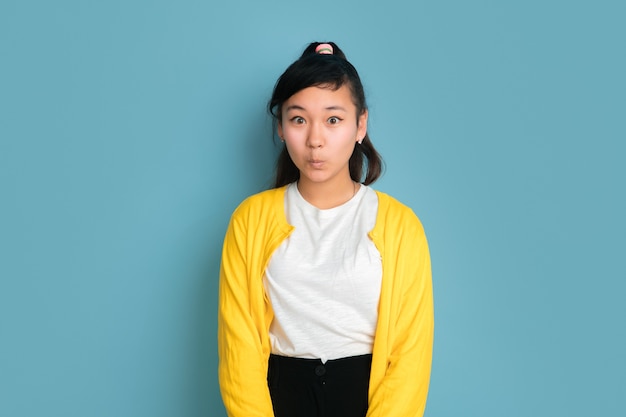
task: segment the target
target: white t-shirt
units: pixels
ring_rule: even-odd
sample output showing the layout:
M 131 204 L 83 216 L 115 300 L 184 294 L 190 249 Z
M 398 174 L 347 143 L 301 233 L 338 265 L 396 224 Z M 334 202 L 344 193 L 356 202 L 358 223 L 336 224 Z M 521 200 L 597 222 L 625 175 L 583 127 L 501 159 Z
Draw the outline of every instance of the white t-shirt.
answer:
M 274 319 L 270 328 L 270 337 L 272 353 L 285 356 L 326 360 L 371 353 L 377 320 L 377 312 L 382 276 L 382 263 L 380 254 L 367 234 L 374 228 L 378 206 L 378 199 L 374 190 L 362 184 L 352 199 L 340 206 L 325 210 L 319 209 L 309 203 L 300 195 L 296 184 L 292 183 L 287 188 L 285 195 L 285 207 L 288 222 L 296 228 L 274 253 L 265 272 L 264 285 L 274 311 Z

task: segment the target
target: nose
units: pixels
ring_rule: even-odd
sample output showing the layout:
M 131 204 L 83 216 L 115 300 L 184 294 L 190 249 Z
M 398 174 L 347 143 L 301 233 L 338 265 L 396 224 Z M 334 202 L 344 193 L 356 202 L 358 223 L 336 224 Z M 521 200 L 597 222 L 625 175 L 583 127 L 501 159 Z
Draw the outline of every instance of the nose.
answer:
M 322 132 L 320 128 L 317 123 L 311 124 L 308 134 L 307 141 L 307 145 L 311 148 L 321 148 L 324 142 Z

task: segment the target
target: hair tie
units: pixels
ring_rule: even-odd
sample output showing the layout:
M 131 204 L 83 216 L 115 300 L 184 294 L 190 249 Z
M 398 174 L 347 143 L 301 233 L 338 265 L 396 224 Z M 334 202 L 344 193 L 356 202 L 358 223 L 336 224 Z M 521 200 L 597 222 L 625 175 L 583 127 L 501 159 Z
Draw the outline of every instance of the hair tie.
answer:
M 332 55 L 334 51 L 332 45 L 331 45 L 327 43 L 321 43 L 323 44 L 319 44 L 315 49 L 316 54 L 327 54 Z

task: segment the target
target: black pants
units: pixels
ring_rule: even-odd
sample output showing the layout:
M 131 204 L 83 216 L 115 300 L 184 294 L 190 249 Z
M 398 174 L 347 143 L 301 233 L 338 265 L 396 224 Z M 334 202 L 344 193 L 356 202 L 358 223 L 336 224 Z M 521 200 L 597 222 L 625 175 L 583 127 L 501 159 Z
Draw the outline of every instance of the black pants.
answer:
M 310 359 L 292 358 L 270 354 L 268 373 L 268 384 L 272 400 L 275 417 L 365 417 L 368 407 L 368 390 L 372 355 L 362 355 L 327 361 L 324 365 L 319 359 Z

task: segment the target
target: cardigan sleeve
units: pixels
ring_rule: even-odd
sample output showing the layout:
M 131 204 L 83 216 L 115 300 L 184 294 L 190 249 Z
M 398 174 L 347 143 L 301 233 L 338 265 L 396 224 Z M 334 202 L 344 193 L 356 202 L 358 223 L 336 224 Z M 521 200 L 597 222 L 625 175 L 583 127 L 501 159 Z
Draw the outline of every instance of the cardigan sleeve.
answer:
M 394 286 L 387 344 L 387 367 L 379 388 L 370 399 L 368 417 L 422 417 L 425 409 L 431 370 L 434 326 L 433 300 L 430 257 L 427 243 L 423 228 L 416 216 L 412 215 L 408 222 L 404 221 L 393 232 L 399 237 L 394 245 L 386 246 L 385 255 L 394 261 L 387 263 L 393 271 Z
M 225 236 L 220 271 L 220 280 L 218 314 L 219 379 L 222 398 L 229 417 L 274 417 L 267 381 L 267 358 L 263 351 L 258 328 L 258 321 L 252 308 L 249 271 L 249 256 L 247 245 L 247 225 L 244 218 L 233 215 Z

